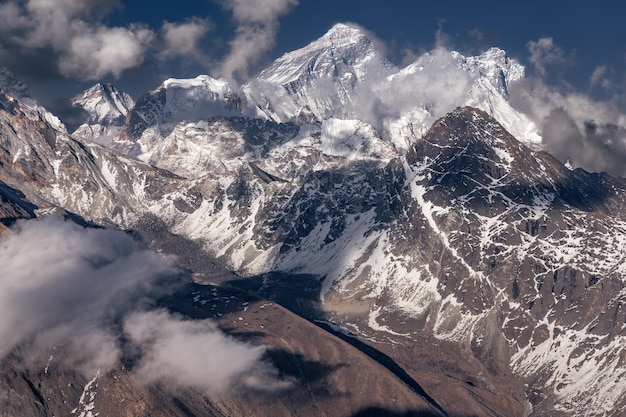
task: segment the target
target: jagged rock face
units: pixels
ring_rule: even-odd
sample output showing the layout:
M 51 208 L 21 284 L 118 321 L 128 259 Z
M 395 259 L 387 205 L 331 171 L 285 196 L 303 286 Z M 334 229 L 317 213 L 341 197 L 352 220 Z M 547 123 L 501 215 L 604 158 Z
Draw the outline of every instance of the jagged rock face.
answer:
M 240 274 L 260 273 L 272 269 L 326 276 L 323 291 L 325 307 L 337 321 L 361 330 L 364 326 L 402 341 L 425 333 L 466 347 L 489 371 L 500 375 L 510 369 L 529 383 L 527 394 L 536 415 L 591 415 L 603 404 L 615 404 L 619 409 L 623 391 L 618 384 L 626 371 L 620 361 L 624 344 L 624 273 L 621 253 L 626 237 L 623 210 L 626 192 L 624 181 L 601 174 L 571 171 L 545 153 L 531 151 L 508 134 L 496 121 L 477 109 L 461 108 L 443 118 L 401 159 L 395 159 L 383 168 L 361 163 L 309 172 L 299 185 L 260 181 L 252 171 L 238 175 L 216 200 L 189 216 L 177 230 L 194 230 L 193 236 L 205 238 Z M 583 366 L 584 361 L 596 363 L 596 373 Z M 215 217 L 203 229 L 199 218 Z M 394 319 L 401 312 L 403 320 Z
M 21 191 L 12 188 L 1 182 L 0 183 L 0 232 L 2 232 L 6 226 L 10 225 L 18 219 L 31 218 L 35 218 L 35 210 L 38 207 L 29 202 Z
M 424 326 L 439 338 L 466 344 L 476 356 L 495 367 L 511 365 L 513 371 L 531 380 L 531 388 L 540 391 L 528 396 L 535 407 L 534 415 L 555 415 L 555 409 L 569 415 L 604 415 L 604 404 L 613 404 L 613 410 L 623 409 L 623 391 L 618 386 L 626 371 L 620 361 L 624 353 L 624 273 L 621 254 L 626 237 L 623 210 L 626 193 L 624 181 L 603 175 L 569 170 L 547 154 L 532 152 L 514 139 L 496 122 L 480 111 L 461 108 L 435 123 L 427 135 L 415 144 L 406 157 L 405 174 L 406 187 L 401 194 L 403 215 L 365 251 L 351 255 L 356 261 L 343 268 L 350 273 L 335 278 L 338 292 L 367 298 L 385 296 L 385 302 L 372 309 L 378 318 L 391 304 L 424 320 Z M 597 370 L 591 373 L 584 362 L 593 363 Z M 368 274 L 359 279 L 359 274 L 366 269 Z M 367 288 L 377 288 L 368 295 Z

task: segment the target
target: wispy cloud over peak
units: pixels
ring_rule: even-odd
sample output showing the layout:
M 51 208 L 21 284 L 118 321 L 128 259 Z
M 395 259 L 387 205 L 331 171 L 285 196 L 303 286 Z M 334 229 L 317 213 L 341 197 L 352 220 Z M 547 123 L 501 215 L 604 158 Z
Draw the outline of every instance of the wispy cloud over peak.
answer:
M 552 66 L 569 65 L 572 61 L 572 57 L 566 55 L 564 51 L 555 43 L 553 37 L 543 37 L 535 41 L 531 41 L 527 43 L 527 48 L 530 53 L 529 59 L 538 75 L 544 78 L 547 74 L 548 68 Z
M 233 18 L 237 25 L 235 37 L 230 43 L 230 51 L 219 67 L 220 75 L 232 80 L 237 76 L 247 78 L 249 69 L 270 49 L 274 46 L 279 25 L 279 19 L 298 5 L 298 0 L 235 0 L 221 2 L 224 8 L 232 13 Z

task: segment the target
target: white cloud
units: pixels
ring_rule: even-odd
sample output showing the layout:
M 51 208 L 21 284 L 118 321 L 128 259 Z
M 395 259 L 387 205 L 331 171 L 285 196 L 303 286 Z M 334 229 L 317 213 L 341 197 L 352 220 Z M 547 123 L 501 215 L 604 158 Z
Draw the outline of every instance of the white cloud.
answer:
M 212 28 L 211 24 L 207 19 L 193 18 L 181 23 L 176 23 L 164 22 L 162 29 L 162 33 L 164 45 L 160 55 L 165 58 L 179 56 L 186 56 L 193 57 L 197 59 L 202 59 L 203 55 L 199 47 L 199 43 L 202 39 Z
M 237 25 L 235 38 L 230 43 L 230 52 L 223 61 L 220 69 L 221 75 L 232 80 L 236 75 L 247 77 L 247 71 L 270 49 L 274 46 L 276 34 L 279 27 L 279 19 L 298 4 L 298 0 L 233 0 L 231 1 L 222 1 L 223 7 L 232 13 Z
M 120 28 L 122 27 L 110 28 L 101 26 L 95 28 L 83 25 L 75 24 L 82 29 L 76 31 L 62 51 L 59 60 L 59 67 L 64 76 L 96 80 L 109 74 L 118 77 L 126 70 L 140 66 L 144 60 L 147 46 L 152 42 L 154 35 L 151 30 L 140 27 Z
M 469 90 L 472 84 L 472 80 L 467 72 L 459 68 L 458 63 L 449 50 L 438 48 L 428 53 L 423 55 L 414 63 L 390 79 L 376 80 L 372 83 L 362 86 L 357 92 L 352 104 L 352 112 L 354 116 L 370 123 L 380 131 L 384 133 L 390 124 L 403 116 L 413 118 L 419 113 L 418 119 L 423 121 L 425 127 L 438 118 L 465 102 Z
M 265 23 L 278 21 L 277 19 L 286 14 L 294 7 L 298 5 L 299 0 L 222 0 L 223 7 L 232 12 L 234 18 L 237 22 L 242 24 L 249 23 Z
M 611 89 L 612 83 L 610 77 L 612 70 L 608 66 L 604 65 L 598 65 L 594 70 L 590 78 L 590 86 L 592 87 L 599 86 L 605 89 Z
M 128 27 L 108 27 L 101 23 L 101 18 L 113 9 L 120 6 L 119 0 L 97 0 L 93 1 L 71 0 L 29 0 L 24 2 L 11 1 L 2 6 L 0 35 L 5 43 L 27 50 L 36 50 L 40 48 L 50 48 L 56 56 L 59 70 L 65 76 L 93 80 L 110 74 L 119 77 L 122 72 L 141 65 L 154 39 L 154 33 L 142 25 L 132 25 Z
M 107 315 L 122 313 L 128 304 L 138 305 L 147 288 L 151 288 L 156 280 L 166 274 L 172 273 L 173 269 L 168 262 L 153 251 L 145 249 L 122 232 L 97 229 L 86 229 L 58 218 L 48 218 L 38 221 L 26 221 L 19 224 L 16 232 L 0 238 L 0 262 L 3 266 L 0 278 L 0 286 L 3 290 L 0 294 L 0 357 L 5 355 L 18 345 L 36 336 L 38 344 L 60 345 L 70 343 L 70 351 L 79 346 L 101 345 L 92 343 L 94 338 L 101 342 L 108 338 L 102 326 Z M 95 358 L 100 356 L 100 352 L 88 351 Z M 114 357 L 117 349 L 109 349 L 110 344 L 105 344 Z M 97 367 L 106 365 L 98 362 Z
M 135 370 L 136 376 L 144 382 L 172 382 L 179 385 L 189 385 L 220 393 L 234 385 L 241 384 L 257 389 L 272 390 L 288 387 L 291 383 L 278 381 L 275 377 L 275 370 L 261 360 L 266 348 L 247 345 L 221 333 L 212 322 L 205 321 L 189 321 L 162 311 L 136 313 L 128 317 L 124 325 L 125 331 L 131 341 L 141 348 L 142 356 Z
M 525 113 L 540 127 L 545 149 L 563 162 L 569 159 L 575 167 L 581 167 L 589 171 L 605 171 L 613 175 L 626 176 L 626 168 L 623 163 L 626 158 L 626 117 L 614 102 L 599 102 L 584 94 L 574 91 L 561 91 L 534 77 L 512 85 L 510 100 L 516 109 Z
M 534 41 L 527 42 L 527 48 L 530 53 L 529 59 L 539 76 L 544 77 L 547 75 L 547 69 L 549 66 L 562 65 L 567 64 L 569 61 L 564 52 L 559 46 L 555 44 L 553 38 L 549 37 L 544 37 Z
M 88 229 L 55 217 L 40 220 L 22 221 L 15 229 L 0 236 L 0 289 L 0 360 L 17 348 L 28 364 L 39 367 L 53 354 L 54 366 L 62 365 L 92 376 L 97 368 L 105 372 L 117 366 L 127 346 L 120 343 L 120 336 L 125 330 L 132 352 L 141 351 L 135 375 L 146 383 L 162 380 L 221 391 L 238 382 L 256 388 L 254 381 L 261 381 L 266 390 L 283 387 L 289 383 L 277 381 L 274 368 L 260 360 L 266 349 L 242 343 L 224 335 L 209 321 L 186 321 L 162 311 L 148 311 L 155 298 L 170 290 L 176 271 L 169 261 L 122 232 L 103 229 Z

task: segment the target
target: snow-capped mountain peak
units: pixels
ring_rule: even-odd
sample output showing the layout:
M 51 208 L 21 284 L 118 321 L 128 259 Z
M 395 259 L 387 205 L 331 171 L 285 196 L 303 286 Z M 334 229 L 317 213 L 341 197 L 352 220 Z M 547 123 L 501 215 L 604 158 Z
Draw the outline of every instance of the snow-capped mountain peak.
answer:
M 58 130 L 65 132 L 66 129 L 63 123 L 54 115 L 46 109 L 36 100 L 31 97 L 27 86 L 20 81 L 12 72 L 5 68 L 0 68 L 0 93 L 4 93 L 13 99 L 19 101 L 34 112 L 30 113 L 29 117 L 34 118 L 41 118 Z
M 314 48 L 326 48 L 330 47 L 335 48 L 344 48 L 361 42 L 372 43 L 363 32 L 363 31 L 356 27 L 341 23 L 337 23 L 322 36 L 317 40 L 313 42 L 303 49 Z
M 222 79 L 216 79 L 206 75 L 200 75 L 194 78 L 186 79 L 170 78 L 163 82 L 158 88 L 145 94 L 139 98 L 133 109 L 129 112 L 124 129 L 119 138 L 120 148 L 131 152 L 132 156 L 146 160 L 160 142 L 175 130 L 176 126 L 182 122 L 186 123 L 203 122 L 213 117 L 232 117 L 241 116 L 247 111 L 245 99 L 234 89 L 230 83 Z
M 325 35 L 302 48 L 286 54 L 276 60 L 256 77 L 244 85 L 242 89 L 252 102 L 256 103 L 261 112 L 271 119 L 280 122 L 295 120 L 299 114 L 310 113 L 318 120 L 323 120 L 329 117 L 349 118 L 354 115 L 352 102 L 359 87 L 368 82 L 384 78 L 397 70 L 375 47 L 372 41 L 359 29 L 343 24 L 336 24 Z
M 323 36 L 304 47 L 288 53 L 279 58 L 269 67 L 261 72 L 260 77 L 267 80 L 274 80 L 278 82 L 283 82 L 296 79 L 304 74 L 293 70 L 288 72 L 276 71 L 280 68 L 289 69 L 298 63 L 308 63 L 312 57 L 321 57 L 330 58 L 326 55 L 335 56 L 338 58 L 351 58 L 354 60 L 360 58 L 355 54 L 350 54 L 350 52 L 371 53 L 375 53 L 373 44 L 362 31 L 355 27 L 349 26 L 345 24 L 337 23 L 327 32 Z M 328 64 L 331 62 L 325 62 L 321 64 Z M 323 65 L 316 67 L 318 68 L 323 67 Z
M 128 113 L 134 105 L 132 97 L 126 93 L 121 91 L 115 86 L 111 84 L 98 83 L 72 99 L 72 104 L 83 109 L 89 113 L 89 123 L 110 124 L 121 124 Z
M 492 47 L 480 55 L 466 58 L 464 64 L 465 68 L 475 77 L 479 77 L 486 78 L 490 83 L 496 87 L 499 93 L 508 98 L 510 83 L 523 79 L 525 75 L 525 68 L 517 61 L 508 57 L 505 51 L 496 47 Z
M 458 52 L 436 49 L 421 56 L 413 63 L 388 78 L 391 88 L 381 89 L 388 108 L 397 103 L 407 103 L 399 112 L 398 117 L 387 119 L 385 128 L 394 143 L 401 149 L 406 149 L 409 143 L 423 135 L 435 119 L 450 111 L 457 106 L 470 106 L 479 108 L 498 120 L 519 140 L 532 147 L 537 147 L 541 142 L 541 137 L 535 124 L 522 113 L 514 109 L 508 101 L 510 85 L 524 78 L 526 68 L 517 61 L 508 57 L 505 51 L 498 48 L 491 48 L 480 55 L 467 57 Z
M 72 105 L 85 111 L 88 115 L 88 119 L 72 133 L 73 137 L 81 140 L 99 143 L 112 148 L 118 148 L 115 138 L 120 132 L 125 121 L 126 117 L 135 104 L 131 96 L 120 90 L 114 85 L 106 83 L 98 83 L 78 95 L 72 99 Z

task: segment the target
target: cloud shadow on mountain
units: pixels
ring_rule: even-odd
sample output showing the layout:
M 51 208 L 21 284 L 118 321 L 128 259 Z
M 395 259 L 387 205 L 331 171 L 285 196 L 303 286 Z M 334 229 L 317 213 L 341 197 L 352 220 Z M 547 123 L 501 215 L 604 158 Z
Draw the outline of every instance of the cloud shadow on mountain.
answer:
M 0 223 L 6 226 L 11 226 L 18 218 L 35 218 L 35 210 L 39 208 L 28 200 L 22 191 L 15 189 L 0 181 Z

